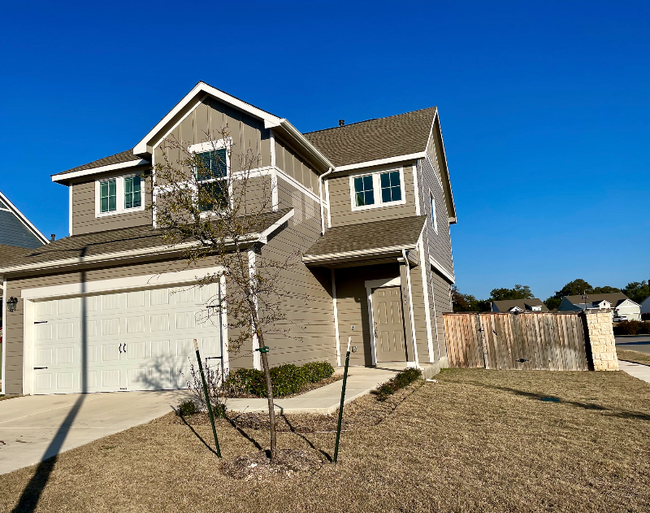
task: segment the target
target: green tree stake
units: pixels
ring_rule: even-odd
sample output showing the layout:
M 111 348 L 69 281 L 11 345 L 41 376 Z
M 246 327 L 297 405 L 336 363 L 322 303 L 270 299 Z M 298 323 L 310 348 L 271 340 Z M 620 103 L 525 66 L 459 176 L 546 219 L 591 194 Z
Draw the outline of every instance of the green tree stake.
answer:
M 341 396 L 337 429 L 334 458 L 334 463 L 337 463 L 341 429 L 346 388 L 350 356 L 350 350 L 351 336 L 348 342 L 348 348 L 347 348 L 343 379 Z
M 215 442 L 217 457 L 222 458 L 215 425 L 213 413 L 211 405 L 206 381 L 202 365 L 197 339 L 193 339 L 197 359 L 202 381 L 205 398 L 210 419 Z

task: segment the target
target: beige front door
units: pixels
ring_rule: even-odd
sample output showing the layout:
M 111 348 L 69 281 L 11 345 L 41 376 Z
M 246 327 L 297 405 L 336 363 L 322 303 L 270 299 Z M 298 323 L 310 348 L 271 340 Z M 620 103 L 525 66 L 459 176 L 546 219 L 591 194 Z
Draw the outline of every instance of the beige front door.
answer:
M 402 300 L 400 287 L 396 286 L 376 288 L 372 292 L 372 307 L 374 335 L 377 363 L 385 362 L 406 361 L 406 354 L 403 317 L 401 304 Z

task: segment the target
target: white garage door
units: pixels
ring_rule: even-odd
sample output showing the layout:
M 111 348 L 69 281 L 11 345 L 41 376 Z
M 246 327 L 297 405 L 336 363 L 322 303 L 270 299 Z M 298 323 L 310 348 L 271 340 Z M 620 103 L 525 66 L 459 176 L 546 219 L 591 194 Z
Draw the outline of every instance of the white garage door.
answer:
M 106 392 L 110 391 L 172 389 L 185 387 L 190 363 L 197 363 L 192 339 L 198 339 L 202 357 L 212 366 L 220 367 L 222 351 L 218 315 L 207 315 L 206 303 L 215 303 L 219 286 L 215 284 L 203 287 L 192 286 L 154 289 L 43 301 L 34 304 L 34 394 L 82 392 L 84 385 L 84 358 L 86 362 L 86 392 Z

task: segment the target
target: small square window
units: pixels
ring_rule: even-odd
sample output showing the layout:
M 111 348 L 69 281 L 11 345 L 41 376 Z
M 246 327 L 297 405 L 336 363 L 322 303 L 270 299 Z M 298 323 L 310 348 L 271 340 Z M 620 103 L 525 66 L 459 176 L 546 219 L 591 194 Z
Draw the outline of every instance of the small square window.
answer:
M 112 179 L 101 182 L 100 189 L 100 208 L 102 213 L 111 212 L 116 211 L 116 180 Z
M 226 181 L 221 180 L 217 181 L 212 181 L 199 184 L 198 193 L 199 210 L 203 212 L 216 208 L 223 209 L 227 207 L 228 195 L 228 185 Z
M 197 175 L 197 180 L 201 181 L 219 178 L 223 178 L 227 176 L 226 149 L 220 149 L 218 150 L 210 151 L 197 154 L 200 165 L 198 166 L 196 171 Z
M 138 176 L 133 176 L 131 177 L 126 177 L 124 180 L 125 204 L 125 209 L 140 207 L 141 205 L 141 178 Z
M 373 205 L 375 201 L 374 198 L 374 192 L 372 174 L 367 176 L 359 177 L 354 178 L 355 198 L 356 206 L 360 206 Z
M 382 202 L 385 203 L 397 201 L 401 201 L 401 197 L 400 174 L 398 170 L 380 174 L 380 181 L 382 196 Z

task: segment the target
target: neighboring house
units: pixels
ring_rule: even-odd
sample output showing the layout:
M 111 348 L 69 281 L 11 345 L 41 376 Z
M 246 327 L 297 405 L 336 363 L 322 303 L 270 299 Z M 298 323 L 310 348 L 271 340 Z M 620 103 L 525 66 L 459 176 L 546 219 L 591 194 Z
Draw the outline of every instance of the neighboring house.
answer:
M 492 312 L 513 313 L 542 312 L 548 312 L 549 310 L 543 302 L 537 298 L 532 298 L 530 299 L 504 300 L 498 301 L 492 301 Z
M 452 312 L 451 295 L 454 273 L 449 228 L 456 216 L 437 107 L 303 134 L 285 120 L 200 82 L 132 149 L 53 175 L 52 180 L 70 188 L 70 236 L 0 267 L 0 274 L 12 296 L 20 298 L 16 310 L 5 317 L 6 353 L 2 359 L 5 393 L 20 394 L 131 390 L 184 387 L 188 361 L 193 356 L 192 339 L 198 339 L 205 359 L 221 363 L 225 371 L 242 367 L 261 368 L 255 341 L 235 355 L 228 350 L 227 323 L 207 326 L 195 320 L 209 298 L 214 298 L 220 286 L 192 287 L 200 276 L 215 270 L 209 258 L 190 267 L 180 248 L 166 246 L 149 207 L 157 199 L 156 164 L 162 158 L 161 145 L 170 136 L 185 142 L 198 154 L 224 141 L 204 141 L 206 132 L 218 133 L 226 124 L 241 153 L 249 149 L 260 155 L 260 167 L 250 174 L 272 198 L 270 211 L 260 219 L 256 234 L 260 255 L 303 253 L 302 264 L 283 275 L 283 287 L 308 301 L 286 302 L 288 336 L 269 333 L 266 337 L 271 365 L 325 360 L 339 366 L 350 336 L 357 350 L 352 357 L 353 365 L 374 365 L 398 361 L 413 365 L 447 365 L 443 312 Z M 227 172 L 237 177 L 238 164 L 229 162 Z M 257 251 L 252 247 L 248 256 L 254 266 Z
M 630 299 L 621 292 L 616 293 L 600 294 L 587 294 L 586 310 L 611 309 L 614 316 L 625 315 L 628 320 L 640 320 L 641 309 L 640 305 Z M 585 298 L 581 295 L 576 295 L 572 296 L 563 296 L 558 311 L 585 311 Z
M 48 243 L 49 241 L 9 200 L 1 191 L 0 194 L 0 245 L 34 249 Z M 2 255 L 0 252 L 0 259 Z

